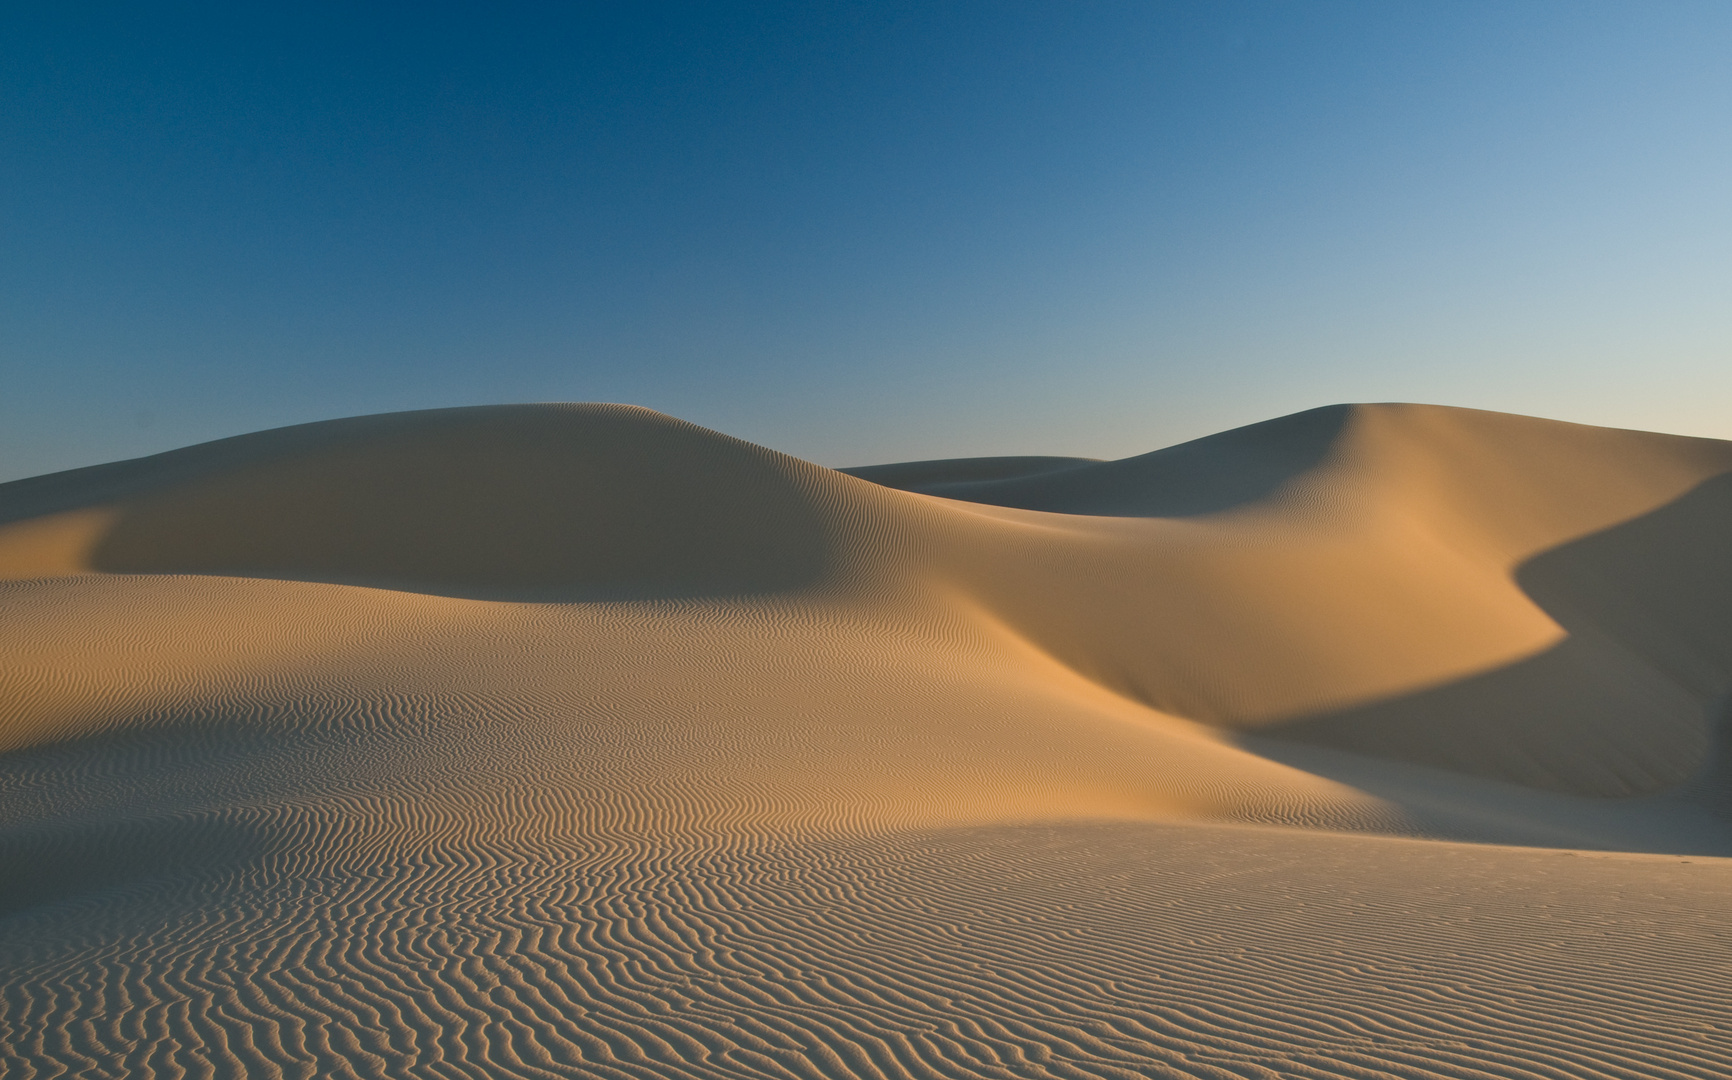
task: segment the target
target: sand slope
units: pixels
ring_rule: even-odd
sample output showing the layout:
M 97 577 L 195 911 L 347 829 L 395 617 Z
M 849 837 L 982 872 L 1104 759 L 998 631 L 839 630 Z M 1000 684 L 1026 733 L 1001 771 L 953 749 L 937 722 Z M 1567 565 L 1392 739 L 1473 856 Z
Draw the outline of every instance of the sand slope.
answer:
M 1725 1075 L 1723 894 L 1732 853 L 1719 731 L 1732 678 L 1732 444 L 1441 408 L 1385 405 L 1319 409 L 1118 462 L 1019 457 L 828 470 L 645 410 L 619 406 L 490 407 L 358 418 L 273 431 L 0 486 L 0 1039 L 17 1075 L 1186 1075 Z M 1565 858 L 1545 848 L 1647 853 Z

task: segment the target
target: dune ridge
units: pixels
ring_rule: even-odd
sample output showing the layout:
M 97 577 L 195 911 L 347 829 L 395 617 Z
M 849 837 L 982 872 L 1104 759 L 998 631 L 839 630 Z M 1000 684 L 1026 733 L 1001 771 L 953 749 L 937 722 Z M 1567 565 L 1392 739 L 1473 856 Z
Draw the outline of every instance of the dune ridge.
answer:
M 0 1003 L 0 1038 L 18 1075 L 1458 1076 L 1716 1076 L 1732 1070 L 1723 996 L 1727 927 L 1716 900 L 1730 856 L 1722 727 L 1732 686 L 1732 444 L 1421 405 L 1337 406 L 1114 462 L 1059 458 L 976 459 L 830 470 L 639 408 L 556 405 L 438 410 L 304 425 L 0 486 Z

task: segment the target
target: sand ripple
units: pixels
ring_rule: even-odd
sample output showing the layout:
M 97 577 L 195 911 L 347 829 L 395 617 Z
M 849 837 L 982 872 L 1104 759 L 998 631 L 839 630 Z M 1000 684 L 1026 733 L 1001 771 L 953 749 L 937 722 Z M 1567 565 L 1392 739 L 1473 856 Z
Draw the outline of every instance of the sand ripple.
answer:
M 1356 1077 L 1721 1077 L 1732 1071 L 1725 866 L 1376 841 L 1386 877 L 1364 880 L 1365 841 L 1206 827 L 1075 825 L 712 845 L 637 842 L 502 849 L 450 849 L 349 874 L 302 878 L 290 860 L 259 859 L 220 877 L 138 885 L 9 922 L 2 936 L 7 1076 L 227 1076 Z

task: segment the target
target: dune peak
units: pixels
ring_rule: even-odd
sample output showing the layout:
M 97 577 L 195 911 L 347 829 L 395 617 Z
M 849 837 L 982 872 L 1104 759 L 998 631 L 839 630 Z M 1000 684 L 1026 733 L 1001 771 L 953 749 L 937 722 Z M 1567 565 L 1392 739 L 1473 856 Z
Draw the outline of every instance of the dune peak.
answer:
M 34 557 L 105 573 L 196 573 L 372 585 L 449 594 L 527 598 L 632 597 L 764 592 L 794 587 L 822 575 L 826 559 L 825 522 L 810 493 L 813 466 L 640 407 L 610 405 L 524 405 L 431 410 L 320 422 L 227 439 L 141 459 L 0 486 L 0 572 L 22 577 Z M 64 550 L 16 554 L 9 569 L 5 529 L 17 534 L 27 522 L 38 537 L 66 522 Z

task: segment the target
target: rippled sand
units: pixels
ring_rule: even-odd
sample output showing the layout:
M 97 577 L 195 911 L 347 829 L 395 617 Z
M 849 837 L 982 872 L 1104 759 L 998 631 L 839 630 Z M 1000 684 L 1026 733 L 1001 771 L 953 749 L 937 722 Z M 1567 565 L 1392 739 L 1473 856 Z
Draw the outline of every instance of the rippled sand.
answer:
M 1721 1077 L 1732 1074 L 1732 843 L 1721 727 L 1732 673 L 1732 444 L 1414 405 L 1320 409 L 1115 463 L 1028 457 L 829 470 L 637 408 L 526 406 L 393 414 L 260 433 L 149 458 L 0 485 L 0 1072 L 8 1076 L 674 1076 Z

